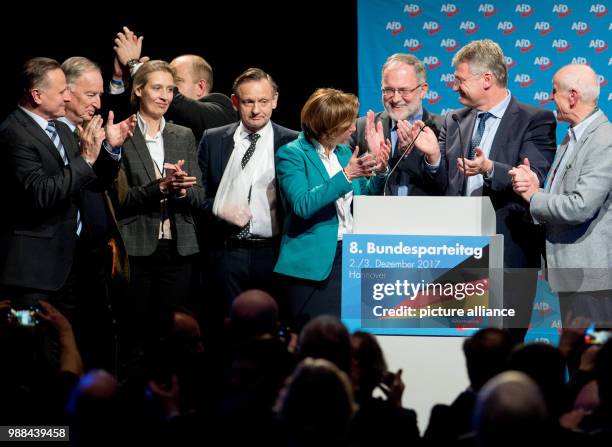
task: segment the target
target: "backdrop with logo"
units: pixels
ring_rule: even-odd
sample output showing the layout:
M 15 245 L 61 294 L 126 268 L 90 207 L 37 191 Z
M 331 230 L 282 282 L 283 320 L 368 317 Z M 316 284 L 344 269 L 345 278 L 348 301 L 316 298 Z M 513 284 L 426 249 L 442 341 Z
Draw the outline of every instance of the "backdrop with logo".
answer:
M 612 98 L 609 82 L 612 52 L 608 47 L 612 34 L 612 17 L 605 2 L 573 0 L 563 2 L 541 1 L 492 0 L 488 2 L 466 1 L 451 3 L 446 1 L 430 0 L 407 2 L 395 0 L 358 0 L 358 68 L 360 115 L 365 114 L 368 109 L 381 110 L 381 67 L 388 56 L 397 52 L 413 54 L 424 62 L 428 71 L 429 92 L 424 100 L 424 107 L 435 113 L 443 113 L 461 107 L 452 89 L 453 77 L 452 57 L 458 49 L 473 40 L 488 38 L 498 42 L 503 49 L 509 70 L 508 87 L 514 96 L 521 101 L 555 110 L 551 95 L 552 77 L 558 68 L 570 63 L 588 63 L 598 73 L 601 89 L 599 105 L 607 115 Z M 534 309 L 532 337 L 550 339 L 550 333 L 559 327 L 558 302 L 546 282 L 541 281 Z M 568 126 L 561 124 L 558 130 L 559 142 Z

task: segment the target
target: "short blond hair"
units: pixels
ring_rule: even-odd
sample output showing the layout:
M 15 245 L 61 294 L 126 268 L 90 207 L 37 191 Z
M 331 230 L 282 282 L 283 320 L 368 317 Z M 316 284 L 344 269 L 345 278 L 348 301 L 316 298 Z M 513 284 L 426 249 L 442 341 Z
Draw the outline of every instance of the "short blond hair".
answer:
M 150 75 L 154 72 L 161 71 L 170 73 L 175 81 L 176 77 L 176 71 L 168 62 L 161 60 L 153 60 L 144 63 L 137 71 L 133 79 L 132 91 L 130 100 L 132 105 L 136 111 L 140 105 L 140 98 L 135 94 L 136 90 L 144 88 L 148 81 Z
M 497 85 L 501 87 L 506 87 L 508 80 L 508 71 L 503 52 L 500 46 L 495 42 L 489 39 L 473 41 L 459 50 L 454 56 L 452 60 L 452 65 L 455 66 L 461 63 L 467 63 L 472 74 L 477 75 L 490 71 L 496 80 Z

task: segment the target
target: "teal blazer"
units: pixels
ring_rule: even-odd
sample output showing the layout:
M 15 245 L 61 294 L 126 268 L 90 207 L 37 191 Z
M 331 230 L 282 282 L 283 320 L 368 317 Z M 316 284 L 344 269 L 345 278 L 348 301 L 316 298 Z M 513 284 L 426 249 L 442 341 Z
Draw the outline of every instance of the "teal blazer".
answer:
M 341 170 L 330 178 L 314 147 L 301 132 L 297 139 L 279 148 L 276 154 L 276 175 L 285 212 L 280 252 L 274 271 L 289 276 L 318 281 L 326 279 L 330 274 L 337 246 L 338 220 L 335 203 L 338 198 L 351 191 L 356 195 L 374 195 L 381 194 L 384 186 L 385 176 L 355 179 L 350 183 Z M 335 151 L 341 166 L 346 167 L 352 154 L 348 145 L 337 145 Z

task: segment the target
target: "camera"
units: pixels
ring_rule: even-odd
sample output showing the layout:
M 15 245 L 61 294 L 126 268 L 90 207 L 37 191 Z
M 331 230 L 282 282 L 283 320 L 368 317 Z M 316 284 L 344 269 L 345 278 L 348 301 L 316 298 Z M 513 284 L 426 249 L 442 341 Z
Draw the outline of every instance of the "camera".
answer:
M 24 309 L 22 310 L 10 309 L 9 313 L 9 317 L 10 321 L 16 324 L 21 326 L 32 327 L 37 325 L 38 321 L 36 317 L 37 310 L 31 309 Z
M 606 343 L 612 336 L 612 331 L 606 330 L 597 329 L 594 324 L 592 324 L 586 328 L 585 333 L 585 343 L 588 345 L 602 345 Z

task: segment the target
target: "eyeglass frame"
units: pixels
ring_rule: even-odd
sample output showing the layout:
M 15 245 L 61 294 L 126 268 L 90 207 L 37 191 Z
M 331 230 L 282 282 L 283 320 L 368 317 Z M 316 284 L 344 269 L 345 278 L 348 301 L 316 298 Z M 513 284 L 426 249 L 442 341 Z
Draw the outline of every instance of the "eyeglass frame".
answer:
M 470 76 L 464 79 L 457 78 L 455 74 L 454 77 L 453 84 L 457 86 L 459 86 L 470 80 L 474 78 L 481 77 L 487 73 L 489 72 L 482 72 L 484 73 L 473 74 Z
M 420 83 L 415 87 L 411 89 L 407 88 L 397 88 L 385 87 L 381 88 L 381 93 L 386 97 L 394 97 L 397 92 L 401 97 L 407 97 L 419 88 L 423 86 L 427 82 L 423 82 L 421 83 Z M 385 92 L 386 89 L 389 92 Z M 402 93 L 402 90 L 406 91 Z

